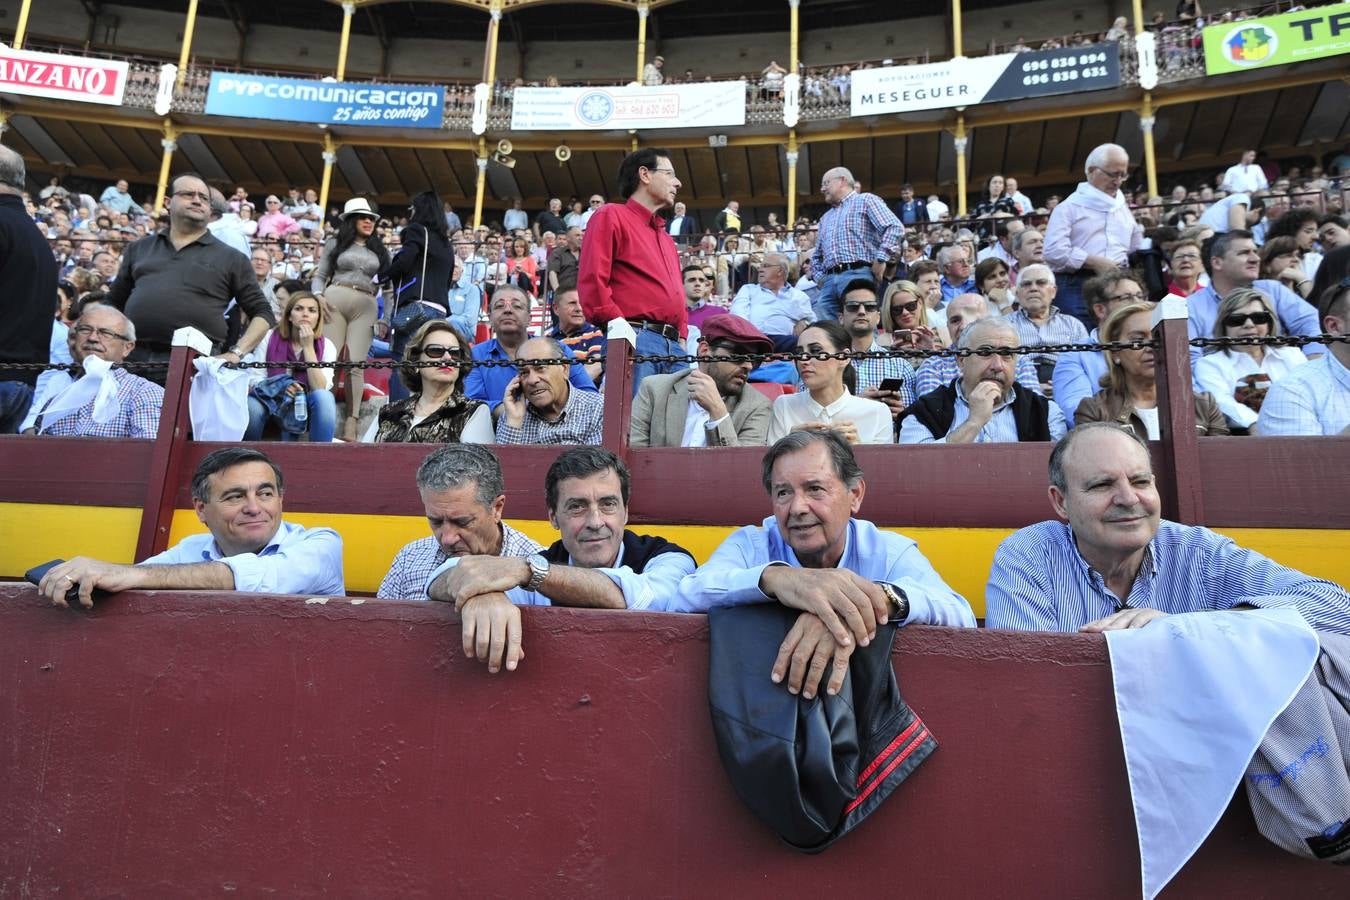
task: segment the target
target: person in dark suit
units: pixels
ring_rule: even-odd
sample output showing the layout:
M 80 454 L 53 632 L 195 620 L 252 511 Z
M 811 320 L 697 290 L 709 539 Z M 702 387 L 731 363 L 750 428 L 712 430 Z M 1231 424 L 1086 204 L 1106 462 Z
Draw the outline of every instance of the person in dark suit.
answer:
M 0 331 L 0 360 L 7 362 L 39 363 L 48 361 L 57 296 L 58 265 L 50 247 L 26 211 L 23 195 L 26 181 L 25 162 L 12 148 L 0 147 L 0 282 L 5 285 L 5 328 Z M 0 377 L 0 432 L 13 434 L 25 417 L 32 398 L 38 372 L 10 369 Z
M 909 226 L 929 222 L 929 217 L 926 203 L 916 198 L 911 184 L 905 183 L 901 189 L 900 200 L 896 208 L 896 215 L 904 225 Z
M 687 213 L 685 203 L 677 202 L 674 206 L 673 215 L 666 225 L 668 233 L 672 236 L 677 246 L 687 246 L 694 241 L 699 232 L 698 222 L 695 218 Z

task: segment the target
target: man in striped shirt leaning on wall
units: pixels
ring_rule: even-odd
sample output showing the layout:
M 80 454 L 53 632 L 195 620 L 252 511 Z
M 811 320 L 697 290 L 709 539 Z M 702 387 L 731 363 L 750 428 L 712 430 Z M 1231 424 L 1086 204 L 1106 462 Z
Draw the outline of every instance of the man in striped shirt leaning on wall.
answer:
M 986 627 L 1019 630 L 1099 632 L 1141 627 L 1165 615 L 1248 606 L 1268 607 L 1295 606 L 1313 628 L 1350 634 L 1350 595 L 1342 587 L 1283 566 L 1208 529 L 1160 519 L 1160 502 L 1146 444 L 1129 429 L 1110 423 L 1086 423 L 1072 430 L 1056 447 L 1050 458 L 1050 501 L 1063 521 L 1047 521 L 1020 530 L 1003 541 L 996 553 L 986 593 Z

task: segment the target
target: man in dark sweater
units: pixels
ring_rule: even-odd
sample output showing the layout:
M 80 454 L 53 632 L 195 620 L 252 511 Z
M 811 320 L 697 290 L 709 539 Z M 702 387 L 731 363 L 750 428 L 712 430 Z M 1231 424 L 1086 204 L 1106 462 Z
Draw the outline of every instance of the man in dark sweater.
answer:
M 227 361 L 236 363 L 259 344 L 276 323 L 272 308 L 258 284 L 248 258 L 212 235 L 207 226 L 210 216 L 210 196 L 207 184 L 197 175 L 180 174 L 170 182 L 169 211 L 170 227 L 129 244 L 107 302 L 122 311 L 135 323 L 139 339 L 129 362 L 167 362 L 174 331 L 190 325 L 204 334 Z M 250 321 L 236 344 L 226 347 L 227 324 L 223 314 L 234 297 Z M 162 383 L 165 372 L 146 375 Z
M 543 553 L 521 558 L 469 556 L 450 561 L 433 577 L 427 593 L 432 600 L 454 602 L 461 615 L 463 644 L 466 655 L 475 655 L 495 673 L 502 665 L 513 671 L 521 656 L 521 620 L 518 605 L 545 605 L 659 611 L 676 601 L 681 580 L 696 569 L 691 553 L 659 537 L 638 535 L 626 529 L 630 482 L 629 470 L 619 458 L 605 448 L 586 446 L 568 449 L 557 457 L 546 475 L 545 490 L 550 522 L 562 536 Z
M 958 345 L 960 349 L 975 352 L 958 360 L 960 375 L 949 384 L 925 394 L 901 414 L 899 443 L 967 443 L 1055 441 L 1064 435 L 1066 428 L 1065 418 L 1057 405 L 1016 383 L 1016 370 L 1019 354 L 1005 352 L 1020 345 L 1019 332 L 1004 318 L 980 320 L 962 330 Z
M 5 326 L 0 329 L 0 362 L 48 363 L 53 321 L 56 312 L 58 267 L 52 249 L 26 210 L 23 197 L 26 174 L 23 158 L 11 148 L 0 146 L 0 282 L 4 287 L 3 308 Z M 14 433 L 26 414 L 31 401 L 38 370 L 0 369 L 0 433 Z

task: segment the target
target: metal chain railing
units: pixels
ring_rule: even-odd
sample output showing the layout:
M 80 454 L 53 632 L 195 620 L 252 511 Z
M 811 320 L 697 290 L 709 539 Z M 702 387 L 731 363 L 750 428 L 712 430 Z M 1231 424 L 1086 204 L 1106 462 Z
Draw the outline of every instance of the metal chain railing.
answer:
M 721 355 L 667 354 L 635 354 L 629 356 L 629 363 L 709 363 L 826 360 L 860 360 L 902 358 L 911 359 L 1038 355 L 1043 356 L 1080 352 L 1110 352 L 1161 348 L 1157 339 L 1130 341 L 1095 342 L 967 348 L 928 348 L 906 347 L 873 351 L 732 353 Z M 446 358 L 435 360 L 407 361 L 390 359 L 355 361 L 289 361 L 285 362 L 253 361 L 225 364 L 228 369 L 362 369 L 437 368 L 447 365 Z M 1191 339 L 1187 344 L 1197 348 L 1222 350 L 1248 346 L 1293 347 L 1302 348 L 1311 344 L 1350 344 L 1350 335 L 1321 334 L 1313 336 L 1291 335 Z M 80 365 L 74 364 L 0 361 L 0 371 L 79 371 Z M 519 368 L 521 362 L 513 359 L 455 360 L 454 364 L 465 370 L 476 367 L 491 368 Z M 606 356 L 564 357 L 530 359 L 529 365 L 548 366 L 603 362 Z M 165 371 L 170 365 L 166 362 L 133 362 L 121 364 L 128 371 Z

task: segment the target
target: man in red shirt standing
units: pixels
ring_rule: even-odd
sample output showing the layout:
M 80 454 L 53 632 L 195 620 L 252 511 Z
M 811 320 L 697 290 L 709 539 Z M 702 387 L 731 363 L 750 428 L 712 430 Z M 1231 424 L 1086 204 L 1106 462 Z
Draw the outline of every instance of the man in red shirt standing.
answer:
M 680 185 L 667 150 L 648 148 L 627 155 L 619 169 L 619 187 L 625 203 L 608 203 L 594 212 L 587 226 L 585 244 L 579 265 L 578 291 L 587 320 L 603 328 L 612 319 L 625 318 L 636 332 L 635 352 L 639 355 L 685 355 L 681 341 L 687 334 L 687 315 L 677 250 L 658 211 L 672 207 Z M 653 374 L 668 374 L 688 368 L 687 362 L 636 363 L 633 370 L 633 392 L 643 377 Z

